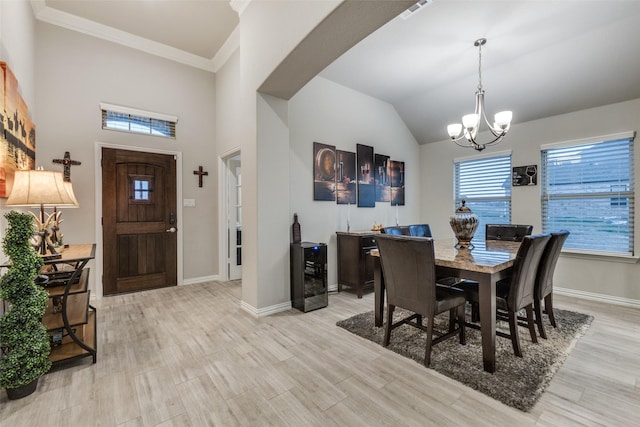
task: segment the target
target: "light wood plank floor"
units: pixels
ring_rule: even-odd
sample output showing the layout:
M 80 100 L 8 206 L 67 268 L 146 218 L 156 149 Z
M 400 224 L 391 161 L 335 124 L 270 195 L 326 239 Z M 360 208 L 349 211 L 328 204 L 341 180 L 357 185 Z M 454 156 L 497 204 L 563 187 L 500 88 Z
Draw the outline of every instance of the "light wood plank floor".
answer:
M 329 307 L 304 314 L 294 309 L 258 320 L 239 308 L 241 291 L 240 282 L 208 283 L 105 298 L 94 302 L 98 309 L 99 355 L 95 366 L 88 357 L 62 369 L 56 369 L 41 378 L 36 394 L 17 401 L 8 401 L 3 391 L 0 400 L 0 425 L 5 426 L 323 426 L 497 426 L 510 425 L 527 426 L 623 426 L 640 425 L 640 310 L 557 296 L 556 306 L 593 314 L 596 318 L 586 335 L 581 338 L 531 413 L 524 413 L 506 406 L 414 362 L 336 327 L 336 321 L 373 308 L 372 293 L 359 300 L 350 292 L 330 295 Z

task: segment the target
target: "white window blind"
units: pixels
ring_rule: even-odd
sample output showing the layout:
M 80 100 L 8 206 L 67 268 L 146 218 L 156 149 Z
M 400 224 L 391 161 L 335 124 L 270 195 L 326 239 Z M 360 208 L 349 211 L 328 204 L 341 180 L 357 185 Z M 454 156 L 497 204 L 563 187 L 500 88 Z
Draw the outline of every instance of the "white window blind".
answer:
M 176 134 L 177 117 L 164 114 L 145 111 L 126 107 L 102 103 L 100 105 L 102 113 L 102 128 L 105 129 L 172 138 L 175 138 Z
M 598 142 L 592 141 L 542 150 L 542 189 L 542 225 L 544 233 L 566 229 L 571 233 L 564 245 L 565 248 L 597 252 L 609 252 L 625 255 L 633 255 L 634 237 L 634 184 L 633 133 L 631 136 Z
M 511 154 L 460 161 L 454 161 L 454 196 L 455 208 L 459 207 L 462 200 L 466 200 L 466 205 L 479 217 L 479 225 L 475 235 L 476 239 L 485 239 L 485 223 L 507 224 L 511 222 Z

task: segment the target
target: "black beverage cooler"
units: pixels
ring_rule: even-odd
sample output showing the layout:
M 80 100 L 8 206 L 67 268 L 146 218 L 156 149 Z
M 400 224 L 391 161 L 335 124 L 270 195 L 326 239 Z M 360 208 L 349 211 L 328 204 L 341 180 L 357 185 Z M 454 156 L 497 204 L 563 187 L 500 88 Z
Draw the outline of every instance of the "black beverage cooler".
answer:
M 291 292 L 292 306 L 304 312 L 306 312 L 325 307 L 328 305 L 327 266 L 327 245 L 323 243 L 305 242 L 291 243 L 290 250 Z

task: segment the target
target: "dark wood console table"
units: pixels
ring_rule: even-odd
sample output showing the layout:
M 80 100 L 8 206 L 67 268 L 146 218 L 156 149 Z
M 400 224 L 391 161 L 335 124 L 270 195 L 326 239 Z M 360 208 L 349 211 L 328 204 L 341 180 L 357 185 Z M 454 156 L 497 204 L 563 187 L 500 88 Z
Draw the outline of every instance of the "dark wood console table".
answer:
M 358 298 L 362 298 L 364 287 L 373 287 L 374 279 L 374 261 L 370 255 L 370 251 L 377 248 L 375 242 L 375 237 L 378 232 L 366 231 L 361 232 L 337 232 L 337 242 L 338 246 L 337 251 L 338 273 L 338 291 L 342 291 L 344 285 L 355 288 L 356 292 Z

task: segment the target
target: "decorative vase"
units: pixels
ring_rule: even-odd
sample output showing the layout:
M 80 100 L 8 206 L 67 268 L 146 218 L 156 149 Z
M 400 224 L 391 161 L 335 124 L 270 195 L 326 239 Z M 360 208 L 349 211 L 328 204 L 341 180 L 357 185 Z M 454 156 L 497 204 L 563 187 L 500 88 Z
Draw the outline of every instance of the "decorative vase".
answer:
M 474 246 L 471 242 L 479 223 L 478 217 L 465 205 L 466 201 L 462 199 L 461 206 L 456 209 L 454 216 L 450 217 L 450 225 L 454 233 L 457 240 L 456 248 L 461 249 L 473 249 Z
M 15 400 L 23 398 L 35 392 L 38 382 L 38 378 L 29 383 L 15 388 L 7 388 L 6 393 L 9 400 Z
M 292 225 L 292 233 L 293 243 L 300 243 L 301 241 L 301 226 L 299 222 L 298 221 L 298 217 L 297 213 L 294 213 L 294 221 Z

